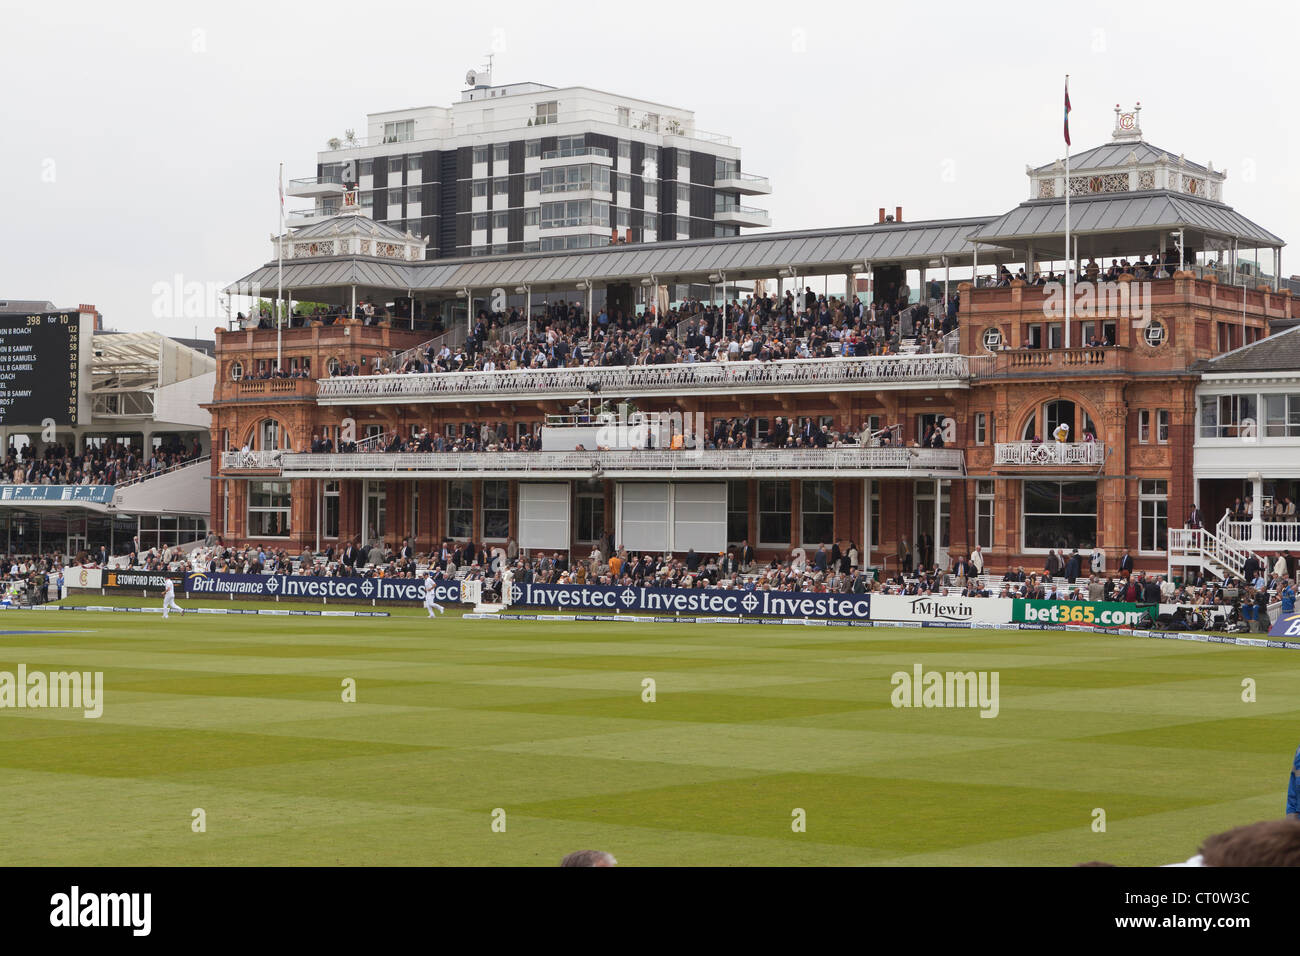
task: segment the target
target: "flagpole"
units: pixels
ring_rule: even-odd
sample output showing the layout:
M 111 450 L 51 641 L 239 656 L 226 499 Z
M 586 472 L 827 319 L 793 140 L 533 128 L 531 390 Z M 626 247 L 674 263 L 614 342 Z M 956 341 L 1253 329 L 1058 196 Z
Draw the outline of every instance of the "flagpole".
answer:
M 281 162 L 279 172 L 280 224 L 279 238 L 277 242 L 278 262 L 278 282 L 276 312 L 277 346 L 276 373 L 280 371 L 282 364 L 281 346 L 282 334 L 282 319 L 281 314 L 283 299 L 283 254 L 284 220 L 283 166 Z
M 1073 289 L 1073 264 L 1070 234 L 1070 143 L 1068 125 L 1068 115 L 1070 110 L 1068 92 L 1068 73 L 1065 79 L 1065 137 L 1067 148 L 1065 160 L 1065 237 L 1066 279 L 1064 346 L 1068 349 L 1071 345 L 1071 324 Z

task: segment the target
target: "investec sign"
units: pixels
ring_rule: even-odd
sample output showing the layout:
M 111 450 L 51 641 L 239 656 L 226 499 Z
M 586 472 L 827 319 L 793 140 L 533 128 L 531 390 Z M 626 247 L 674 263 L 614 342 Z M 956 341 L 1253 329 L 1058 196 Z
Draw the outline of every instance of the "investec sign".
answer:
M 422 602 L 424 598 L 423 579 L 336 577 L 279 575 L 253 575 L 195 572 L 186 577 L 185 589 L 188 594 L 258 597 L 320 598 L 342 600 L 369 600 Z M 461 600 L 460 582 L 438 582 L 435 588 L 435 600 L 439 602 L 457 602 Z
M 654 588 L 650 587 L 543 584 L 514 584 L 513 603 L 517 605 L 641 612 L 645 611 L 779 617 L 826 618 L 866 620 L 870 617 L 870 595 L 751 590 Z

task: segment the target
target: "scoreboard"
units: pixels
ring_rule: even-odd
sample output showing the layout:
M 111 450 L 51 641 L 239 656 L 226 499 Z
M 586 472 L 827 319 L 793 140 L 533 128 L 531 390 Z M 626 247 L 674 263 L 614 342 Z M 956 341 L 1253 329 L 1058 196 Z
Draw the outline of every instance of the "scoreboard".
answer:
M 0 315 L 0 425 L 38 425 L 46 419 L 52 419 L 56 425 L 76 426 L 78 415 L 80 366 L 80 315 L 77 311 L 52 313 Z

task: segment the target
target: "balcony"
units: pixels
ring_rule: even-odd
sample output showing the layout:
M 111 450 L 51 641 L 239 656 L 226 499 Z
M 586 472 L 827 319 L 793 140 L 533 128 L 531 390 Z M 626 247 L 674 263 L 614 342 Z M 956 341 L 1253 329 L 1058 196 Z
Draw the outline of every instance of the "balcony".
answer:
M 1100 467 L 1105 462 L 1105 445 L 1098 442 L 1022 442 L 996 443 L 995 448 L 994 465 L 1035 467 L 1042 466 L 1085 466 Z
M 223 471 L 239 470 L 250 471 L 268 471 L 279 472 L 282 466 L 282 459 L 287 453 L 281 450 L 265 451 L 251 451 L 224 451 L 221 456 L 221 467 Z
M 341 195 L 343 191 L 342 179 L 340 172 L 328 175 L 295 179 L 291 179 L 286 190 L 287 195 L 299 198 L 312 198 Z
M 229 471 L 279 468 L 284 478 L 346 477 L 351 478 L 517 478 L 540 477 L 561 479 L 706 477 L 715 478 L 797 475 L 810 478 L 903 475 L 926 477 L 962 474 L 964 467 L 963 450 L 852 446 L 843 448 L 670 451 L 664 450 L 608 451 L 388 453 L 321 454 L 272 452 L 228 452 L 223 455 L 222 468 Z
M 544 151 L 541 155 L 541 161 L 549 163 L 561 160 L 574 160 L 593 159 L 609 160 L 603 165 L 612 165 L 612 160 L 608 150 L 600 147 L 578 147 L 559 150 Z M 558 165 L 564 165 L 561 163 L 554 163 Z
M 972 374 L 977 378 L 1021 377 L 1045 375 L 1091 375 L 1123 372 L 1129 370 L 1129 357 L 1132 349 L 1111 346 L 1094 348 L 1044 349 L 1022 349 L 1008 350 L 972 357 Z
M 298 401 L 308 401 L 314 399 L 317 391 L 317 382 L 312 379 L 286 379 L 246 379 L 224 384 L 224 394 L 220 400 L 240 402 Z M 223 386 L 219 385 L 218 390 L 222 390 Z
M 763 227 L 771 225 L 770 215 L 766 210 L 735 204 L 729 204 L 715 207 L 714 223 L 742 226 Z
M 339 207 L 328 205 L 319 208 L 308 208 L 289 211 L 286 217 L 286 225 L 291 228 L 312 225 L 329 219 L 339 214 Z
M 1232 544 L 1262 552 L 1274 552 L 1283 550 L 1300 548 L 1300 523 L 1293 521 L 1262 521 L 1257 525 L 1249 521 L 1229 521 L 1226 515 L 1219 523 L 1217 531 L 1220 537 L 1229 539 Z
M 745 195 L 766 195 L 771 193 L 772 189 L 768 177 L 742 172 L 728 174 L 715 180 L 714 187 L 719 190 L 738 193 Z
M 879 389 L 968 388 L 968 357 L 943 353 L 927 355 L 878 356 L 858 358 L 802 359 L 762 362 L 687 363 L 670 365 L 401 374 L 338 377 L 318 380 L 317 398 L 320 404 L 385 404 L 397 401 L 458 402 L 475 397 L 489 400 L 586 399 L 597 393 L 622 397 L 643 396 L 675 397 L 686 393 L 703 395 L 742 392 L 825 392 L 829 386 Z

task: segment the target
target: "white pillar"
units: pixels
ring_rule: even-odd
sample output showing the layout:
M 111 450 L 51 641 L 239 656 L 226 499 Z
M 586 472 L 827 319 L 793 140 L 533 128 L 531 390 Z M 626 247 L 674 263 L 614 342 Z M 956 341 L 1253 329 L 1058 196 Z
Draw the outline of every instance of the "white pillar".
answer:
M 939 551 L 941 547 L 941 480 L 937 476 L 934 480 L 934 519 L 932 559 L 937 565 Z
M 526 322 L 526 339 L 531 339 L 531 285 L 526 286 L 525 316 Z
M 1252 480 L 1252 501 L 1251 536 L 1254 546 L 1258 547 L 1263 539 L 1262 499 L 1263 483 L 1262 474 L 1256 473 Z
M 863 510 L 864 516 L 863 535 L 863 543 L 861 561 L 861 567 L 865 574 L 865 569 L 872 564 L 872 541 L 873 531 L 871 501 L 872 479 L 863 479 Z

